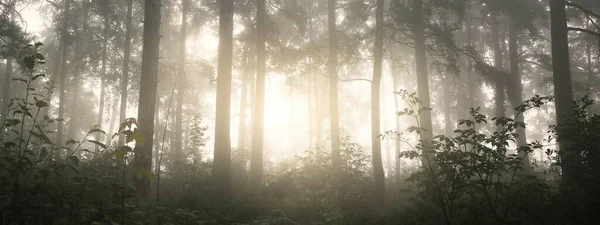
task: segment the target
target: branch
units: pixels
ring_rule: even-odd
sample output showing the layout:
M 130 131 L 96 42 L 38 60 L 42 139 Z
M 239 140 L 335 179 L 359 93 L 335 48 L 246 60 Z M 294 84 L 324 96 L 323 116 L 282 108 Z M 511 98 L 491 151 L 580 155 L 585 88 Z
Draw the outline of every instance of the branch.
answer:
M 372 83 L 372 81 L 368 79 L 364 78 L 357 78 L 343 79 L 338 77 L 338 81 L 345 82 L 362 81 Z M 318 73 L 324 77 L 328 78 L 330 77 L 324 74 Z
M 600 14 L 594 13 L 593 11 L 589 10 L 578 4 L 570 2 L 566 2 L 565 5 L 571 7 L 576 8 L 582 11 L 587 14 L 595 17 L 599 19 L 600 19 Z
M 581 28 L 573 27 L 568 27 L 567 30 L 570 31 L 577 31 L 588 34 L 595 36 L 600 38 L 600 33 L 590 30 Z

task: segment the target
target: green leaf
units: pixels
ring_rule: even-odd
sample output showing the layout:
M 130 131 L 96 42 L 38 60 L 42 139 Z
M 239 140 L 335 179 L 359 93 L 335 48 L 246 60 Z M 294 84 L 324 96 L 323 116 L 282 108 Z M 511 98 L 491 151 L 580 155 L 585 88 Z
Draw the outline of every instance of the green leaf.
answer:
M 45 101 L 36 101 L 35 105 L 39 108 L 42 108 L 47 107 L 50 105 Z
M 36 58 L 40 60 L 45 60 L 45 57 L 40 53 L 36 53 L 35 55 L 35 59 Z
M 95 128 L 91 129 L 88 133 L 88 134 L 99 133 L 106 134 L 106 132 L 102 130 L 97 128 Z
M 94 144 L 104 149 L 107 149 L 107 146 L 104 144 L 100 142 L 93 140 L 86 140 L 86 141 Z
M 10 127 L 14 126 L 20 123 L 21 121 L 17 119 L 7 119 L 5 123 L 5 126 Z
M 25 67 L 31 70 L 33 70 L 33 69 L 35 65 L 35 59 L 33 57 L 29 56 L 30 57 L 25 57 L 23 60 Z
M 66 145 L 75 144 L 76 144 L 79 142 L 74 140 L 70 139 L 72 140 L 67 140 L 66 143 Z

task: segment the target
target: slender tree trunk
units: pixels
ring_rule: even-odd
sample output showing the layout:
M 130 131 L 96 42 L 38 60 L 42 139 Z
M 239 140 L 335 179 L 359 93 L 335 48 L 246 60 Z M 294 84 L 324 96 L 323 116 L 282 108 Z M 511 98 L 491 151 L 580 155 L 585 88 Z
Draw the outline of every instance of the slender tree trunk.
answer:
M 0 112 L 2 113 L 6 113 L 8 109 L 8 105 L 10 102 L 11 97 L 10 94 L 10 90 L 12 81 L 13 65 L 13 58 L 9 56 L 6 60 L 5 75 L 3 91 L 3 97 L 2 102 L 0 106 Z
M 6 60 L 5 75 L 2 99 L 2 101 L 0 104 L 0 113 L 7 113 L 8 109 L 8 105 L 10 102 L 11 97 L 10 94 L 10 90 L 12 81 L 13 65 L 13 58 L 12 56 L 8 56 Z M 9 9 L 11 18 L 10 18 L 13 23 L 15 19 L 14 5 L 16 2 L 13 3 L 13 4 L 9 6 Z
M 76 62 L 73 74 L 72 73 L 73 79 L 73 99 L 71 103 L 71 113 L 70 118 L 68 138 L 76 140 L 78 139 L 77 134 L 79 133 L 80 125 L 76 122 L 78 122 L 80 117 L 79 108 L 79 101 L 81 89 L 81 75 L 84 65 L 84 63 L 82 59 L 84 54 L 84 44 L 86 40 L 88 30 L 89 10 L 90 2 L 86 0 L 82 3 L 83 5 L 83 12 L 82 31 L 78 35 L 74 50 L 75 54 L 75 58 L 80 62 Z
M 264 118 L 265 93 L 266 59 L 266 53 L 265 49 L 266 39 L 266 5 L 265 0 L 257 0 L 257 70 L 256 91 L 255 110 L 253 124 L 253 142 L 251 166 L 251 177 L 253 188 L 258 191 L 262 186 L 263 166 Z
M 159 53 L 160 37 L 161 9 L 161 0 L 145 0 L 144 21 L 142 64 L 139 99 L 138 120 L 138 128 L 144 138 L 143 143 L 137 143 L 134 152 L 134 171 L 145 171 L 151 173 L 153 143 L 154 137 L 154 117 L 156 102 Z M 138 177 L 134 176 L 133 179 L 135 188 L 141 196 L 149 196 L 150 186 L 150 177 L 146 176 Z
M 395 178 L 397 183 L 401 180 L 400 176 L 401 164 L 400 154 L 401 150 L 401 144 L 400 140 L 395 140 Z M 400 80 L 401 76 L 400 75 L 397 71 L 395 66 L 393 62 L 391 68 L 392 73 L 394 92 L 395 92 L 400 90 Z M 394 109 L 395 113 L 400 111 L 400 104 L 399 106 L 400 100 L 399 95 L 395 94 L 394 95 Z M 395 130 L 399 133 L 401 128 L 400 125 L 400 116 L 395 115 L 397 116 L 393 117 L 395 118 Z
M 230 186 L 231 180 L 231 151 L 230 128 L 230 115 L 232 71 L 233 41 L 233 0 L 220 0 L 220 18 L 219 41 L 218 66 L 217 91 L 217 96 L 215 134 L 214 160 L 213 167 L 213 176 L 215 183 L 215 191 L 223 196 L 229 196 L 231 188 Z
M 70 0 L 66 0 L 63 11 L 63 18 L 60 39 L 60 65 L 58 70 L 59 82 L 59 99 L 58 118 L 63 119 L 64 115 L 65 100 L 65 86 L 67 73 L 66 68 L 66 60 L 68 52 L 68 42 L 67 44 L 68 32 L 69 10 L 71 2 Z M 56 144 L 61 148 L 64 144 L 64 121 L 59 119 L 57 127 L 57 137 Z M 55 159 L 58 160 L 62 158 L 62 150 L 55 150 Z
M 118 102 L 118 96 L 114 94 L 114 98 L 111 104 L 110 110 L 111 109 L 112 109 L 110 118 L 109 127 L 107 134 L 106 141 L 106 146 L 111 146 L 112 144 L 113 139 L 112 138 L 115 133 L 115 126 L 118 110 L 118 106 L 117 108 Z
M 108 15 L 104 15 L 104 41 L 102 53 L 102 62 L 101 76 L 100 81 L 101 79 L 100 91 L 99 108 L 97 121 L 96 125 L 102 130 L 104 116 L 105 98 L 106 91 L 105 90 L 105 85 L 107 74 L 107 63 L 108 41 L 109 43 L 108 36 L 109 26 Z M 98 132 L 96 136 L 96 141 L 101 142 L 102 134 Z M 96 151 L 99 151 L 99 146 L 96 146 Z
M 121 80 L 120 89 L 120 106 L 119 119 L 120 123 L 124 122 L 127 118 L 127 110 L 128 90 L 128 86 L 129 80 L 131 51 L 132 33 L 133 0 L 127 0 L 127 7 L 125 39 L 124 49 L 123 68 L 123 72 Z M 120 134 L 119 136 L 118 145 L 119 147 L 124 145 L 124 135 Z
M 182 127 L 183 115 L 183 103 L 185 92 L 186 75 L 185 66 L 186 45 L 187 33 L 187 20 L 189 4 L 189 0 L 182 0 L 182 19 L 180 39 L 179 66 L 179 76 L 177 84 L 177 99 L 175 124 L 174 153 L 175 159 L 175 163 L 183 163 L 182 142 L 182 135 L 183 131 Z
M 557 122 L 558 127 L 564 127 L 569 123 L 572 113 L 573 97 L 572 82 L 571 77 L 567 27 L 567 22 L 565 8 L 565 0 L 550 0 L 551 22 L 552 55 L 554 88 L 555 94 Z M 559 139 L 559 150 L 563 151 L 563 161 L 567 163 L 575 163 L 573 154 L 569 154 L 568 149 L 568 144 L 569 140 L 563 139 Z M 574 175 L 568 166 L 563 166 L 563 179 L 565 183 L 569 182 L 571 177 Z
M 423 0 L 413 0 L 414 13 L 416 15 L 413 34 L 415 43 L 415 52 L 416 68 L 418 92 L 418 96 L 421 101 L 420 108 L 430 108 L 430 99 L 428 67 L 426 49 L 425 23 L 424 12 L 424 7 Z M 419 115 L 420 126 L 426 130 L 426 131 L 422 133 L 422 140 L 426 142 L 431 142 L 433 139 L 431 110 L 425 110 Z M 424 166 L 428 166 L 433 163 L 427 158 Z
M 443 104 L 444 112 L 444 135 L 449 136 L 451 136 L 453 132 L 453 127 L 451 119 L 451 114 L 452 92 L 451 88 L 453 80 L 450 75 L 444 73 L 443 78 L 443 82 L 444 106 Z
M 241 151 L 246 151 L 246 139 L 247 135 L 246 126 L 247 120 L 248 98 L 248 87 L 249 77 L 248 73 L 250 72 L 248 64 L 249 64 L 248 56 L 250 49 L 246 48 L 243 54 L 243 63 L 241 75 L 240 102 L 239 115 L 239 119 L 238 150 Z
M 380 122 L 381 118 L 380 117 L 380 92 L 382 75 L 383 57 L 383 45 L 384 31 L 383 24 L 384 4 L 384 0 L 377 0 L 376 15 L 376 36 L 374 50 L 374 62 L 373 77 L 371 89 L 371 130 L 372 152 L 372 159 L 374 175 L 374 192 L 376 204 L 383 205 L 385 198 L 385 176 L 382 162 L 381 143 L 380 132 L 381 134 Z
M 499 16 L 497 12 L 492 12 L 492 18 L 493 20 L 491 25 L 492 35 L 492 49 L 494 53 L 494 66 L 499 70 L 503 70 L 503 59 L 501 47 L 500 42 L 500 27 L 498 21 Z M 506 84 L 505 78 L 499 76 L 495 76 L 495 112 L 495 117 L 505 117 L 505 92 L 504 88 Z
M 338 171 L 341 169 L 340 136 L 340 128 L 338 102 L 338 76 L 337 72 L 338 66 L 337 51 L 338 43 L 337 39 L 336 16 L 336 0 L 328 0 L 328 22 L 329 44 L 328 72 L 329 76 L 330 119 L 331 135 L 331 144 L 332 164 L 334 171 Z
M 507 89 L 508 95 L 513 108 L 520 106 L 523 102 L 522 95 L 523 90 L 522 84 L 522 80 L 519 65 L 518 42 L 518 31 L 516 27 L 515 28 L 517 22 L 511 18 L 509 26 L 509 43 L 510 67 L 511 77 L 510 82 Z M 524 127 L 518 126 L 516 129 L 516 133 L 518 134 L 517 141 L 517 146 L 520 147 L 527 146 L 526 131 Z M 520 156 L 523 157 L 523 164 L 524 168 L 530 168 L 530 164 L 528 155 L 521 153 Z M 515 122 L 524 123 L 524 117 L 523 113 L 518 113 L 515 118 Z

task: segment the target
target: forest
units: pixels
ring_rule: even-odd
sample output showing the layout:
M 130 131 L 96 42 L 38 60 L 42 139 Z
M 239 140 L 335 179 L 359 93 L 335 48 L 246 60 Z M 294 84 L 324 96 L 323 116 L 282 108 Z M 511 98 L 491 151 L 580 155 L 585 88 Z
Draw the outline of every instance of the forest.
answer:
M 594 225 L 600 223 L 600 143 L 600 97 L 600 0 L 0 0 L 0 225 L 526 225 Z

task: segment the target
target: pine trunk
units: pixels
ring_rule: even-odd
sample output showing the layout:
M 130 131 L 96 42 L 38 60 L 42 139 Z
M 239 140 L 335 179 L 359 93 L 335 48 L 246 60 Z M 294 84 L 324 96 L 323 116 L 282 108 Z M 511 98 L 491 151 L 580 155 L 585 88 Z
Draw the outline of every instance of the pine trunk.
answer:
M 161 0 L 145 0 L 142 64 L 140 84 L 138 119 L 138 128 L 144 138 L 143 143 L 137 143 L 134 152 L 134 171 L 141 171 L 142 175 L 152 172 L 152 155 L 154 136 L 154 118 L 156 102 L 159 53 L 160 37 L 161 9 Z M 149 196 L 150 190 L 150 176 L 134 176 L 133 179 L 135 188 L 141 196 Z
M 128 91 L 128 87 L 130 72 L 131 45 L 132 39 L 132 34 L 133 0 L 127 0 L 127 15 L 126 22 L 125 41 L 124 48 L 123 71 L 120 87 L 121 91 L 120 100 L 120 106 L 119 119 L 120 123 L 124 122 L 127 118 L 127 109 Z M 119 147 L 124 145 L 124 136 L 119 134 L 119 138 L 118 145 Z
M 231 151 L 230 128 L 230 115 L 232 72 L 233 40 L 233 0 L 221 0 L 220 3 L 219 51 L 218 56 L 218 66 L 216 110 L 215 139 L 214 153 L 213 174 L 212 174 L 215 184 L 215 191 L 220 195 L 225 197 L 230 195 L 231 171 Z
M 341 169 L 340 134 L 339 109 L 338 106 L 338 76 L 337 72 L 338 66 L 337 51 L 338 43 L 337 39 L 336 16 L 336 0 L 328 0 L 328 22 L 329 44 L 329 52 L 328 65 L 330 100 L 330 124 L 332 164 L 333 170 L 336 172 Z
M 265 96 L 266 56 L 266 51 L 265 47 L 266 43 L 266 5 L 265 0 L 257 0 L 257 34 L 258 32 L 257 41 L 257 68 L 255 110 L 253 124 L 253 141 L 251 167 L 251 177 L 253 188 L 258 191 L 262 186 L 263 169 L 264 127 L 264 114 Z
M 187 82 L 186 75 L 186 66 L 185 68 L 187 29 L 187 19 L 189 4 L 188 0 L 182 0 L 182 19 L 180 39 L 179 60 L 179 74 L 177 80 L 177 91 L 175 127 L 174 148 L 174 157 L 175 163 L 184 163 L 184 159 L 182 149 L 182 137 L 183 131 L 182 127 L 183 115 L 183 101 L 185 93 L 185 83 Z
M 371 130 L 372 152 L 372 159 L 374 175 L 374 192 L 376 204 L 383 205 L 385 198 L 385 176 L 382 163 L 381 140 L 380 135 L 381 131 L 380 124 L 381 119 L 380 116 L 381 107 L 380 100 L 380 94 L 382 74 L 383 58 L 383 45 L 384 31 L 383 24 L 384 4 L 384 0 L 377 0 L 376 15 L 376 36 L 374 50 L 374 62 L 373 77 L 371 89 Z

